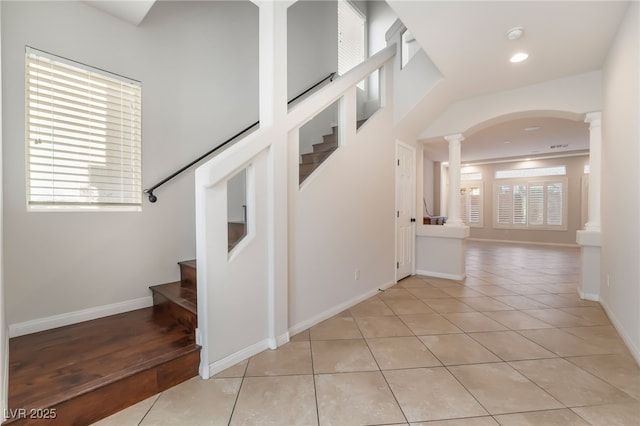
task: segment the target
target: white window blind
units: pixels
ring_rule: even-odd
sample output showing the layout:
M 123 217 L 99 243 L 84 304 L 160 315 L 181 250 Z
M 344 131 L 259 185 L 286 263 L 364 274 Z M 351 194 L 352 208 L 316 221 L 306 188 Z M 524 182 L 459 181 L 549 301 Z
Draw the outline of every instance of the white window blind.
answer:
M 27 197 L 29 209 L 112 209 L 139 210 L 142 198 L 141 179 L 141 86 L 137 82 L 42 52 L 27 47 L 26 58 L 26 81 Z
M 365 60 L 365 17 L 358 11 L 347 0 L 342 0 L 338 2 L 338 74 L 342 75 Z M 363 82 L 357 86 L 364 89 Z
M 460 199 L 460 214 L 461 220 L 471 227 L 483 227 L 482 212 L 483 207 L 482 190 L 483 182 L 477 182 L 469 183 L 461 182 Z
M 499 182 L 495 184 L 496 213 L 494 217 L 494 227 L 499 228 L 541 229 L 556 230 L 566 230 L 566 195 L 567 181 L 565 177 L 559 180 L 541 181 L 515 181 Z

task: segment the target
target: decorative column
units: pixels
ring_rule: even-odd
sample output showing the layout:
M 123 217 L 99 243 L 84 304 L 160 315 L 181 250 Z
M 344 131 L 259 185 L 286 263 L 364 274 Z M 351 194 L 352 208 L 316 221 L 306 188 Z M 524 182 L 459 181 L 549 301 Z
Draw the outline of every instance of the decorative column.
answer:
M 461 162 L 461 141 L 465 139 L 462 134 L 455 134 L 453 135 L 445 136 L 445 140 L 447 140 L 449 145 L 449 188 L 447 213 L 448 215 L 446 226 L 463 226 L 464 224 L 460 217 L 460 184 Z
M 449 144 L 449 188 L 447 216 L 447 223 L 443 226 L 418 226 L 416 232 L 416 274 L 456 280 L 464 280 L 466 276 L 465 269 L 465 256 L 466 240 L 469 236 L 470 228 L 460 219 L 460 182 L 461 160 L 461 141 L 465 138 L 460 134 L 445 136 Z
M 601 273 L 601 146 L 602 142 L 601 123 L 601 112 L 587 113 L 584 121 L 590 124 L 589 130 L 590 150 L 589 159 L 590 163 L 589 186 L 588 219 L 584 230 L 577 231 L 576 241 L 581 247 L 581 275 L 580 286 L 578 290 L 581 298 L 598 302 L 602 278 Z

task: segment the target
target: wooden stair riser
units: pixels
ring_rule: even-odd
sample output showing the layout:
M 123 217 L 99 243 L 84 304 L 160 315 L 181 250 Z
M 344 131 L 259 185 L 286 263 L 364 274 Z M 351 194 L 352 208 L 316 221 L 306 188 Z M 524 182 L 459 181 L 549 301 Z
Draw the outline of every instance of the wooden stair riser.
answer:
M 195 259 L 191 261 L 183 261 L 178 263 L 180 267 L 180 273 L 181 285 L 195 291 L 197 290 L 197 272 Z
M 200 347 L 196 345 L 194 335 L 174 322 L 162 325 L 156 322 L 152 307 L 137 310 L 11 339 L 8 407 L 6 425 L 88 425 L 198 375 Z M 31 413 L 41 417 L 49 413 L 49 418 L 28 418 Z
M 169 360 L 161 364 L 97 388 L 60 402 L 44 406 L 39 406 L 27 409 L 26 414 L 33 413 L 50 414 L 50 418 L 20 418 L 16 408 L 10 413 L 16 413 L 14 418 L 7 419 L 3 424 L 15 426 L 34 425 L 52 426 L 87 425 L 109 416 L 198 375 L 198 369 L 200 357 L 200 348 L 195 349 Z
M 154 316 L 156 316 L 159 321 L 168 321 L 172 320 L 186 328 L 189 332 L 194 333 L 197 326 L 197 313 L 194 312 L 178 304 L 161 294 L 156 292 L 153 293 L 154 309 Z
M 228 249 L 229 251 L 242 240 L 245 235 L 246 237 L 246 224 L 241 222 L 228 222 Z

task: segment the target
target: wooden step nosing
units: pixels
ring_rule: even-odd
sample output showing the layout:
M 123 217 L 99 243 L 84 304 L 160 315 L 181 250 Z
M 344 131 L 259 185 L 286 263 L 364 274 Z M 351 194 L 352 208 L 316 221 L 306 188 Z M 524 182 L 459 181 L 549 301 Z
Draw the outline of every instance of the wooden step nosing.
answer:
M 48 408 L 58 405 L 82 396 L 101 388 L 135 375 L 170 362 L 181 357 L 188 355 L 196 351 L 200 351 L 201 347 L 195 343 L 189 346 L 182 347 L 141 363 L 108 375 L 80 385 L 76 388 L 72 388 L 73 393 L 69 392 L 65 394 L 52 396 L 53 397 L 38 400 L 31 403 L 26 407 L 19 407 L 29 410 L 34 410 Z
M 178 265 L 185 266 L 190 268 L 197 269 L 197 264 L 195 259 L 191 259 L 193 260 L 187 260 L 178 262 Z
M 179 285 L 181 282 L 177 282 L 173 283 L 169 283 L 150 287 L 151 291 L 159 294 L 171 302 L 189 311 L 194 314 L 197 314 L 197 305 L 190 301 L 186 299 L 181 297 L 177 297 L 170 291 L 166 290 L 167 286 L 172 285 Z

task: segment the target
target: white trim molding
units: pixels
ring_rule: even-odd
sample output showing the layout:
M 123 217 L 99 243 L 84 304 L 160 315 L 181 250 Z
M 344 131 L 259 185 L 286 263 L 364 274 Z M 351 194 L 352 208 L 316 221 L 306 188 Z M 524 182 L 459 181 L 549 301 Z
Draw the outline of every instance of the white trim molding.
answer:
M 289 335 L 294 336 L 299 333 L 310 328 L 315 325 L 338 314 L 343 311 L 352 307 L 364 301 L 377 294 L 382 290 L 386 290 L 396 284 L 396 282 L 390 282 L 377 289 L 373 289 L 369 291 L 331 308 L 313 317 L 294 325 L 289 328 Z
M 429 277 L 446 279 L 458 281 L 462 281 L 466 278 L 466 274 L 450 274 L 431 271 L 425 270 L 416 270 L 417 275 Z
M 152 296 L 149 296 L 141 298 L 71 312 L 32 320 L 9 325 L 9 337 L 15 337 L 47 330 L 55 328 L 92 320 L 152 306 L 153 302 Z

